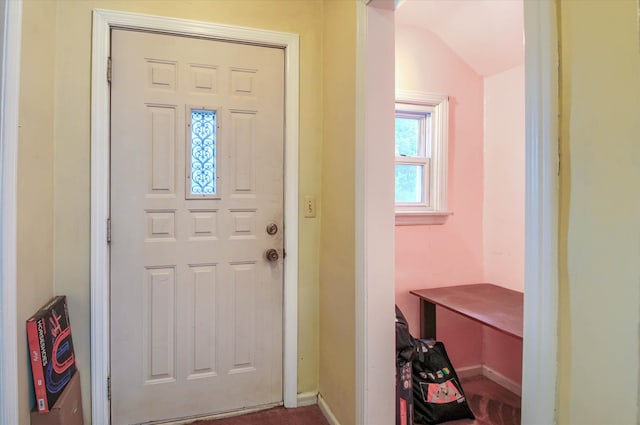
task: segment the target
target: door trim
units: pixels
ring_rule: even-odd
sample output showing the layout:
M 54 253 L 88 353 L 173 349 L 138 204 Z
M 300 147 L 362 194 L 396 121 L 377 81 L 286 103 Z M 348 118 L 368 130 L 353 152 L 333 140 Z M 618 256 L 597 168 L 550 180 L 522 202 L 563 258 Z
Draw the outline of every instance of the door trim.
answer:
M 524 2 L 525 56 L 525 126 L 526 135 L 525 168 L 525 276 L 522 405 L 522 424 L 555 424 L 557 420 L 556 408 L 557 390 L 559 278 L 558 268 L 559 166 L 559 61 L 556 2 Z
M 0 352 L 0 424 L 14 424 L 19 422 L 18 378 L 17 295 L 17 265 L 16 261 L 17 241 L 16 225 L 17 215 L 18 119 L 22 20 L 22 0 L 4 2 L 0 9 L 0 19 L 3 30 L 0 49 L 0 159 L 1 163 L 0 186 L 0 256 L 0 339 L 5 347 Z
M 155 31 L 177 35 L 190 35 L 214 39 L 254 43 L 265 46 L 285 48 L 285 168 L 284 207 L 285 239 L 284 244 L 287 257 L 284 266 L 283 344 L 283 394 L 285 407 L 297 407 L 297 326 L 298 232 L 298 165 L 299 91 L 299 36 L 295 34 L 142 14 L 96 9 L 93 13 L 91 107 L 91 352 L 91 371 L 92 423 L 109 424 L 110 411 L 107 390 L 107 379 L 109 375 L 109 252 L 106 223 L 109 215 L 109 150 L 110 138 L 109 87 L 106 77 L 108 58 L 110 54 L 110 29 L 117 28 Z
M 356 85 L 358 96 L 356 100 L 356 204 L 355 238 L 356 244 L 356 343 L 356 424 L 394 423 L 395 413 L 395 346 L 393 342 L 395 333 L 394 307 L 395 291 L 395 255 L 394 162 L 389 160 L 394 157 L 394 126 L 395 105 L 394 58 L 379 52 L 393 52 L 395 48 L 395 38 L 394 11 L 388 0 L 377 0 L 366 5 L 364 1 L 356 1 L 357 27 Z

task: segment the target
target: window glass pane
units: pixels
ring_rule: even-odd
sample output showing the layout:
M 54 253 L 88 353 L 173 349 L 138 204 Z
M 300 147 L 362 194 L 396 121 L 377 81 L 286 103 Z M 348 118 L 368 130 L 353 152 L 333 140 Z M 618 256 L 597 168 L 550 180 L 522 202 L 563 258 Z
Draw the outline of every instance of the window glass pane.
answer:
M 191 186 L 190 191 L 192 195 L 211 195 L 216 194 L 216 111 L 202 110 L 194 110 L 191 111 Z
M 420 149 L 420 118 L 395 117 L 395 152 L 396 156 L 418 156 Z
M 420 203 L 424 200 L 422 198 L 423 190 L 423 177 L 424 167 L 421 165 L 396 164 L 395 169 L 395 202 L 412 203 Z

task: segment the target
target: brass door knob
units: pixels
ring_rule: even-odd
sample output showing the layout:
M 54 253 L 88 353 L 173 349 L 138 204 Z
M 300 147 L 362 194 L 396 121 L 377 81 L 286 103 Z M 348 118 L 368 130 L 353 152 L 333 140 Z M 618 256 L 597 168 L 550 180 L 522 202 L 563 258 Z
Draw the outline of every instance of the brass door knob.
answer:
M 268 261 L 273 262 L 277 261 L 279 259 L 279 255 L 277 250 L 272 248 L 273 249 L 267 249 L 265 252 L 265 257 Z

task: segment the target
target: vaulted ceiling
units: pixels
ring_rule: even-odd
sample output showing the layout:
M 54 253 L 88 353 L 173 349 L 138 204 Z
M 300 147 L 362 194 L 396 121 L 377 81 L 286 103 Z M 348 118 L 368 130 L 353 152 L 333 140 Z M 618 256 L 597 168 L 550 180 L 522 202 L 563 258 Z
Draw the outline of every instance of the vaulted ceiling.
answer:
M 437 36 L 465 62 L 480 75 L 489 76 L 506 70 L 524 62 L 524 33 L 523 0 L 405 0 L 400 2 L 396 12 L 396 25 L 409 25 L 423 28 L 432 32 Z

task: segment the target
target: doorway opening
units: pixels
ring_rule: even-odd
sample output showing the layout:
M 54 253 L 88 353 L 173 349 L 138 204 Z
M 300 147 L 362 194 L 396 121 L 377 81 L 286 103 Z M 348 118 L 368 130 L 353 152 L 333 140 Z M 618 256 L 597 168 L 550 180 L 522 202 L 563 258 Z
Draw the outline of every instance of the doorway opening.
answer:
M 428 155 L 427 178 L 437 179 L 436 169 L 448 170 L 447 188 L 431 185 L 432 190 L 442 191 L 448 202 L 445 209 L 452 214 L 444 224 L 396 226 L 396 302 L 409 318 L 413 332 L 418 333 L 418 298 L 409 294 L 410 290 L 466 284 L 489 283 L 522 293 L 524 289 L 525 177 L 524 21 L 522 1 L 441 2 L 407 0 L 396 9 L 395 32 L 396 92 L 432 93 L 449 96 L 449 120 L 442 125 L 449 133 L 448 157 L 440 158 L 434 154 Z M 442 310 L 438 334 L 447 345 L 452 360 L 461 375 L 486 375 L 519 396 L 521 391 L 522 341 Z M 432 131 L 427 133 L 427 154 L 437 148 L 438 119 L 430 118 Z M 400 195 L 407 185 L 406 171 L 396 171 L 396 202 L 404 201 Z M 395 150 L 406 150 L 406 129 L 398 127 Z M 402 156 L 395 159 L 397 164 L 407 160 Z
M 522 423 L 555 423 L 558 282 L 557 269 L 557 222 L 558 200 L 557 177 L 558 93 L 558 64 L 556 11 L 552 2 L 524 2 L 525 60 L 525 280 L 523 368 L 522 393 Z M 364 40 L 366 64 L 373 63 L 384 69 L 386 61 L 392 60 L 388 55 L 381 55 L 378 61 L 373 56 L 380 52 L 376 47 L 381 35 L 389 37 L 389 20 L 393 26 L 393 18 L 383 12 L 390 9 L 387 2 L 373 0 L 368 8 L 379 11 L 365 13 L 367 25 Z M 377 131 L 381 135 L 368 137 L 363 143 L 364 148 L 357 153 L 372 159 L 368 166 L 385 172 L 386 179 L 392 180 L 393 176 L 385 162 L 386 145 L 385 133 Z M 371 316 L 358 316 L 358 320 L 367 320 L 361 346 L 370 351 L 368 363 L 384 360 L 384 354 L 376 354 L 377 342 L 374 329 L 384 328 L 384 324 L 371 320 Z M 386 294 L 387 289 L 358 281 L 367 292 L 357 292 L 365 306 L 381 309 L 393 307 L 377 298 Z M 383 397 L 384 389 L 377 392 L 365 392 L 358 399 L 358 411 L 363 418 L 372 407 L 368 406 L 383 398 L 393 400 L 392 391 Z M 380 82 L 364 78 L 364 94 L 378 89 Z M 363 250 L 380 255 L 380 248 L 366 242 L 366 233 L 363 244 Z M 366 135 L 368 130 L 379 129 L 381 123 L 363 123 L 362 135 Z M 380 202 L 367 201 L 365 205 L 385 210 L 384 196 Z M 375 109 L 379 117 L 384 116 L 389 106 L 383 103 Z M 377 179 L 363 169 L 363 174 L 373 181 Z M 366 382 L 363 378 L 358 381 L 358 389 Z M 394 128 L 390 117 L 387 127 Z M 390 97 L 386 102 L 394 101 Z

